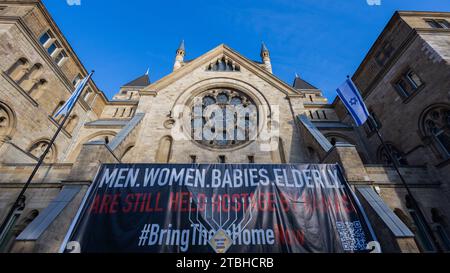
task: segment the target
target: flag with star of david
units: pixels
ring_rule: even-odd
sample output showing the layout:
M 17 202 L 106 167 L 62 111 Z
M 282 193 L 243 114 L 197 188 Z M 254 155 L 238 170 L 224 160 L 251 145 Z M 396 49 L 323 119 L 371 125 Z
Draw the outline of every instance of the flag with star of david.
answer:
M 358 126 L 362 126 L 369 118 L 369 112 L 357 88 L 351 79 L 347 79 L 337 90 L 338 95 L 353 118 Z

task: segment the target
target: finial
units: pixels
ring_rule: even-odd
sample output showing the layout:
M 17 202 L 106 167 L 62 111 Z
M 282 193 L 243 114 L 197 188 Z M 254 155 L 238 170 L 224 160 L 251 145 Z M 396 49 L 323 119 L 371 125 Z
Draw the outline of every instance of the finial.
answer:
M 185 51 L 185 43 L 184 39 L 183 39 L 180 44 L 178 48 L 178 50 L 182 50 Z
M 268 52 L 269 51 L 264 42 L 262 42 L 261 48 L 261 52 Z
M 146 75 L 147 75 L 148 77 L 149 73 L 150 68 L 148 68 L 145 74 Z

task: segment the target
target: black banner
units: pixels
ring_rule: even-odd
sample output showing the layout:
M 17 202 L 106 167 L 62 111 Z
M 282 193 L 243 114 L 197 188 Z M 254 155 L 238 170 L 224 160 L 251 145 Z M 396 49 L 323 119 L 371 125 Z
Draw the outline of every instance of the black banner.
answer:
M 140 164 L 131 165 L 111 164 L 102 166 L 69 233 L 64 246 L 64 252 L 101 253 L 212 253 L 326 253 L 365 252 L 376 240 L 358 201 L 336 165 L 312 165 L 290 164 L 284 165 L 232 164 Z

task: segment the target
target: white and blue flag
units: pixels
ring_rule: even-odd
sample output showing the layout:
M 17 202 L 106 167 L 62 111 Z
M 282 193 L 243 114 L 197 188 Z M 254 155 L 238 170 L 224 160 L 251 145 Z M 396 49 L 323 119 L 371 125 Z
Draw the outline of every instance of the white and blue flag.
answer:
M 354 84 L 351 79 L 347 79 L 343 85 L 337 89 L 337 93 L 340 98 L 346 107 L 358 126 L 362 126 L 368 120 L 370 115 L 368 110 L 357 88 Z
M 72 95 L 66 103 L 54 114 L 54 118 L 56 118 L 59 116 L 65 116 L 69 113 L 70 113 L 76 102 L 87 84 L 93 73 L 91 71 L 91 73 L 78 83 L 75 90 Z

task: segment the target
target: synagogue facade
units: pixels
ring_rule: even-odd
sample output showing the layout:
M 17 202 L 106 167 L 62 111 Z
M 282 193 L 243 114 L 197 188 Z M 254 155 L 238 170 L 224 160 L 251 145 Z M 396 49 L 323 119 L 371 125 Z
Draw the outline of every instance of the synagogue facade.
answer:
M 223 43 L 200 56 L 190 56 L 188 44 L 183 41 L 174 52 L 173 72 L 153 83 L 148 72 L 123 85 L 112 99 L 107 98 L 94 82 L 90 81 L 37 175 L 8 225 L 7 231 L 0 235 L 0 252 L 57 252 L 89 186 L 102 163 L 169 163 L 268 164 L 313 163 L 340 164 L 367 213 L 385 252 L 421 252 L 450 251 L 450 12 L 396 12 L 369 51 L 352 77 L 376 122 L 357 129 L 340 99 L 328 103 L 321 90 L 297 75 L 292 84 L 284 82 L 273 73 L 270 51 L 266 45 L 261 45 L 260 60 L 251 60 Z M 89 73 L 40 0 L 0 0 L 0 217 L 1 222 L 63 119 L 54 117 L 54 113 L 67 101 L 77 84 Z M 411 205 L 410 198 L 378 138 L 373 126 L 377 126 L 386 140 L 426 218 L 422 219 Z M 195 111 L 209 107 L 219 110 L 206 118 Z M 433 239 L 426 231 L 427 224 L 433 229 Z M 237 109 L 237 117 L 229 114 L 227 109 Z

